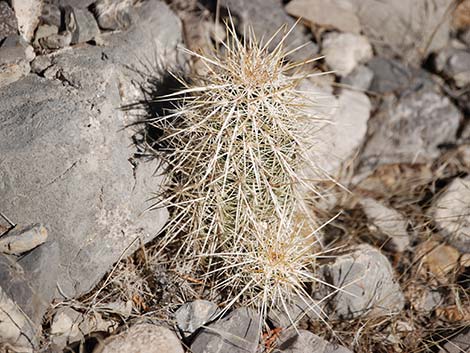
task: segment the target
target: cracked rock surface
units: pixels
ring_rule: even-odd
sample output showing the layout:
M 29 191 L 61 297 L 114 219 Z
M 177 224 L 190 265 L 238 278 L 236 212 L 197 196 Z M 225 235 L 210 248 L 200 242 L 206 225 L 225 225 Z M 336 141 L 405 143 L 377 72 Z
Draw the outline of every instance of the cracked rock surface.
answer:
M 154 176 L 158 161 L 145 163 L 133 161 L 132 130 L 124 128 L 130 121 L 128 116 L 119 109 L 126 101 L 131 81 L 136 78 L 136 73 L 127 67 L 138 64 L 138 57 L 153 57 L 156 51 L 162 55 L 163 62 L 172 65 L 176 60 L 176 47 L 181 41 L 181 26 L 179 20 L 163 2 L 147 1 L 140 9 L 139 25 L 130 28 L 127 32 L 104 37 L 105 45 L 101 47 L 87 45 L 51 54 L 43 76 L 32 74 L 0 90 L 0 209 L 18 224 L 42 223 L 49 230 L 48 240 L 58 246 L 59 259 L 54 266 L 58 271 L 45 272 L 43 280 L 56 291 L 54 295 L 72 297 L 80 295 L 92 289 L 129 245 L 138 237 L 145 243 L 156 235 L 166 220 L 166 210 L 142 213 L 150 204 L 146 203 L 151 191 L 155 191 L 161 180 Z

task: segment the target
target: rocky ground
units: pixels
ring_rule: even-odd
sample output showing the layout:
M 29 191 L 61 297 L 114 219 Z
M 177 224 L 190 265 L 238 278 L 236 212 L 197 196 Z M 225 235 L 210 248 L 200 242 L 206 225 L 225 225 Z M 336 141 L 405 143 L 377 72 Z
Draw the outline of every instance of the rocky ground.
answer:
M 0 0 L 0 350 L 7 352 L 294 352 L 470 352 L 470 1 L 444 0 L 288 0 L 203 0 Z M 260 336 L 258 315 L 250 308 L 238 307 L 214 321 L 224 304 L 206 293 L 200 279 L 168 267 L 169 258 L 156 247 L 155 239 L 168 218 L 166 210 L 147 211 L 162 181 L 159 162 L 142 146 L 149 129 L 138 122 L 163 108 L 156 104 L 140 104 L 146 97 L 165 93 L 176 84 L 168 72 L 183 74 L 199 65 L 180 49 L 205 50 L 224 39 L 225 31 L 220 24 L 230 13 L 240 35 L 250 25 L 259 39 L 270 35 L 286 23 L 289 28 L 301 17 L 288 38 L 289 47 L 305 46 L 291 55 L 291 61 L 323 55 L 310 69 L 333 73 L 304 81 L 302 89 L 323 97 L 317 114 L 334 121 L 324 129 L 316 149 L 321 167 L 339 182 L 324 185 L 330 192 L 319 218 L 337 216 L 325 229 L 324 243 L 334 256 L 319 263 L 318 276 L 323 282 L 347 290 L 333 293 L 327 285 L 311 294 L 320 301 L 327 318 L 300 302 L 292 305 L 289 314 L 299 320 L 295 330 L 285 312 L 271 312 Z

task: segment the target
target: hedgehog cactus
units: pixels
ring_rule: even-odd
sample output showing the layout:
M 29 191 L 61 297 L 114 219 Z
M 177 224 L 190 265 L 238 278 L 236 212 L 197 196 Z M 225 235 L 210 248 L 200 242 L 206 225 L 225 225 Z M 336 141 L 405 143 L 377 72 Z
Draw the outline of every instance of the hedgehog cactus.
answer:
M 273 50 L 267 49 L 281 30 L 263 45 L 259 43 L 251 32 L 242 41 L 238 38 L 232 25 L 227 25 L 227 41 L 219 51 L 209 56 L 192 53 L 204 65 L 205 75 L 193 75 L 180 91 L 158 99 L 174 101 L 175 108 L 166 115 L 155 118 L 151 123 L 162 132 L 157 151 L 167 166 L 167 179 L 164 198 L 155 207 L 169 206 L 170 218 L 161 240 L 162 249 L 176 249 L 175 261 L 184 261 L 198 275 L 204 276 L 212 285 L 211 289 L 226 293 L 228 307 L 236 302 L 257 307 L 264 317 L 270 307 L 278 306 L 285 307 L 295 297 L 309 299 L 304 283 L 314 281 L 315 254 L 318 225 L 311 210 L 315 207 L 312 195 L 319 194 L 314 183 L 302 177 L 301 170 L 316 167 L 307 157 L 314 119 L 310 109 L 314 102 L 297 89 L 299 82 L 307 76 L 298 70 L 304 63 L 289 63 L 285 57 L 290 54 L 284 48 L 287 32 Z

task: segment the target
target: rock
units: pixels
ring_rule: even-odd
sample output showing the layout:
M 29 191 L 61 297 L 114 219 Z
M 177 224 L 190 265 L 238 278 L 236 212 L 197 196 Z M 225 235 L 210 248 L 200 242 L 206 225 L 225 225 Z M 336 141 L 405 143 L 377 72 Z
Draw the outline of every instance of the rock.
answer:
M 424 86 L 420 89 L 404 94 L 397 99 L 390 96 L 385 97 L 382 104 L 373 120 L 373 124 L 369 126 L 369 131 L 372 135 L 365 146 L 362 158 L 363 165 L 373 168 L 378 165 L 393 163 L 423 163 L 431 161 L 440 154 L 439 146 L 446 143 L 451 143 L 455 141 L 461 118 L 461 114 L 448 98 L 440 93 L 435 89 Z
M 367 124 L 370 116 L 371 104 L 369 99 L 364 93 L 347 90 L 343 90 L 337 99 L 331 94 L 317 90 L 310 83 L 303 88 L 309 98 L 327 107 L 313 107 L 313 113 L 321 119 L 326 119 L 326 123 L 320 129 L 311 134 L 311 142 L 312 146 L 309 151 L 311 159 L 316 162 L 318 168 L 338 178 L 342 168 L 348 163 L 352 163 L 352 158 L 363 143 L 367 130 Z M 318 130 L 318 121 L 314 121 L 315 126 Z M 324 96 L 321 98 L 316 98 L 320 95 Z
M 80 296 L 93 288 L 125 251 L 129 254 L 141 243 L 146 243 L 155 237 L 167 220 L 167 210 L 148 210 L 150 196 L 157 191 L 162 179 L 156 171 L 160 161 L 152 160 L 147 162 L 134 156 L 135 150 L 132 145 L 132 128 L 124 129 L 133 119 L 117 108 L 138 90 L 130 83 L 140 79 L 134 70 L 128 70 L 128 66 L 139 66 L 138 58 L 154 57 L 156 48 L 145 44 L 156 41 L 159 55 L 164 65 L 174 66 L 177 59 L 176 46 L 181 43 L 181 27 L 178 19 L 163 2 L 148 0 L 139 9 L 139 26 L 132 27 L 128 31 L 110 36 L 106 47 L 85 46 L 58 52 L 51 56 L 52 64 L 43 74 L 51 80 L 32 74 L 0 91 L 0 209 L 18 224 L 41 223 L 49 230 L 49 240 L 58 246 L 60 257 L 51 268 L 60 269 L 54 278 L 54 271 L 50 271 L 50 278 L 46 281 L 59 288 L 65 297 Z M 46 251 L 45 244 L 33 251 Z
M 286 6 L 286 10 L 290 15 L 301 18 L 306 21 L 311 25 L 315 25 L 323 27 L 337 29 L 342 32 L 348 32 L 356 34 L 359 34 L 361 30 L 360 22 L 353 8 L 345 1 L 332 0 L 328 1 L 322 0 L 291 0 Z
M 45 38 L 40 39 L 39 42 L 42 48 L 49 49 L 57 49 L 64 48 L 70 45 L 71 43 L 72 37 L 71 33 L 67 31 L 62 31 L 64 32 L 54 34 L 49 36 Z
M 286 330 L 281 334 L 280 341 L 277 348 L 273 353 L 353 353 L 348 349 L 339 345 L 335 345 L 330 343 L 309 331 L 299 329 L 297 333 L 293 330 Z
M 0 286 L 0 339 L 1 345 L 0 347 L 4 345 L 16 352 L 33 353 L 33 348 L 37 346 L 35 332 L 31 326 L 28 318 L 8 295 L 7 296 Z
M 406 250 L 411 242 L 407 230 L 407 220 L 397 211 L 387 207 L 372 198 L 364 198 L 359 201 L 362 208 L 368 219 L 371 223 L 370 227 L 373 233 L 378 233 L 377 235 L 385 238 L 383 239 L 385 248 L 397 252 L 402 252 Z
M 170 330 L 164 327 L 150 324 L 138 324 L 131 327 L 126 331 L 116 336 L 112 336 L 105 340 L 104 345 L 101 349 L 95 349 L 93 353 L 112 353 L 116 352 L 137 353 L 184 353 L 182 346 L 175 334 Z
M 294 25 L 295 21 L 285 13 L 281 0 L 266 1 L 264 0 L 221 0 L 218 5 L 228 8 L 232 14 L 241 21 L 237 25 L 237 29 L 241 34 L 248 30 L 249 25 L 253 28 L 256 38 L 260 39 L 263 38 L 265 42 L 282 26 L 286 25 L 286 31 L 291 29 Z M 297 25 L 289 35 L 288 39 L 284 43 L 289 51 L 307 43 L 308 45 L 292 54 L 291 58 L 295 60 L 301 60 L 310 59 L 318 52 L 318 48 L 302 30 L 302 26 Z M 278 44 L 281 38 L 281 33 L 271 43 L 269 47 L 272 49 Z
M 362 31 L 370 40 L 378 54 L 391 58 L 399 55 L 408 61 L 417 64 L 430 53 L 444 47 L 447 43 L 449 36 L 450 16 L 446 16 L 446 11 L 453 0 L 437 0 L 429 7 L 429 0 L 405 0 L 401 1 L 387 0 L 380 1 L 372 0 L 292 0 L 286 7 L 287 12 L 294 16 L 304 18 L 310 23 L 339 29 L 340 31 L 358 34 Z
M 358 65 L 351 73 L 341 79 L 341 83 L 346 85 L 351 86 L 357 89 L 365 91 L 369 90 L 371 84 L 374 77 L 374 73 L 371 69 L 366 66 L 362 65 Z
M 104 320 L 98 312 L 92 312 L 86 315 L 79 312 L 69 307 L 64 307 L 57 310 L 53 318 L 49 334 L 53 344 L 53 348 L 57 351 L 62 351 L 67 345 L 81 340 L 85 338 L 85 336 L 93 332 L 101 332 L 112 333 L 117 327 L 117 322 L 109 321 Z
M 399 61 L 382 57 L 374 57 L 367 63 L 367 67 L 373 71 L 374 77 L 370 89 L 375 92 L 385 94 L 403 91 L 406 89 L 411 90 L 415 90 L 422 86 L 431 84 L 427 76 L 421 71 L 405 65 Z
M 468 353 L 470 350 L 470 331 L 467 327 L 467 329 L 455 336 L 445 341 L 440 349 L 438 353 Z
M 34 40 L 33 44 L 35 48 L 39 48 L 40 46 L 39 41 L 50 36 L 58 33 L 59 29 L 57 26 L 51 25 L 40 25 L 36 31 Z
M 7 254 L 18 255 L 31 250 L 40 245 L 44 243 L 47 239 L 48 234 L 46 228 L 42 225 L 37 224 L 22 228 L 16 228 L 8 233 L 9 234 L 0 238 L 0 252 Z
M 74 44 L 87 42 L 93 39 L 94 37 L 99 35 L 100 33 L 99 29 L 93 14 L 86 9 L 82 9 L 67 7 L 64 14 L 65 20 L 66 30 L 72 34 L 72 38 L 71 43 Z
M 19 31 L 25 40 L 29 42 L 31 41 L 34 35 L 35 30 L 39 23 L 39 19 L 42 11 L 43 0 L 11 0 L 12 7 L 14 10 L 17 18 Z
M 258 345 L 261 329 L 261 323 L 259 317 L 253 312 L 245 308 L 241 308 L 233 311 L 227 317 L 223 318 L 201 330 L 194 340 L 191 346 L 191 352 L 196 353 L 217 353 L 221 352 L 240 353 L 246 353 L 250 352 L 255 353 Z
M 461 251 L 465 253 L 470 253 L 470 178 L 455 178 L 439 197 L 434 202 L 428 213 L 432 218 L 441 232 L 449 242 Z
M 285 307 L 271 308 L 268 314 L 268 318 L 275 327 L 286 328 L 297 325 L 305 319 L 308 319 L 314 321 L 320 320 L 325 317 L 324 312 L 324 304 L 311 299 L 294 298 L 291 303 L 286 303 L 287 311 Z
M 40 18 L 41 23 L 48 25 L 56 26 L 56 27 L 60 28 L 62 24 L 61 21 L 61 12 L 59 7 L 53 4 L 46 2 L 43 6 Z
M 331 33 L 326 35 L 323 41 L 323 47 L 322 52 L 325 56 L 325 60 L 329 67 L 339 76 L 345 76 L 352 72 L 358 64 L 366 61 L 372 58 L 372 48 L 366 37 L 350 33 Z
M 32 61 L 31 66 L 31 71 L 39 75 L 42 75 L 45 70 L 51 66 L 52 66 L 52 60 L 50 56 L 45 55 L 41 55 L 41 56 L 36 57 L 34 61 Z
M 443 297 L 442 296 L 439 292 L 438 290 L 427 290 L 423 292 L 423 293 L 420 301 L 418 302 L 413 303 L 414 305 L 415 310 L 422 311 L 422 312 L 431 313 L 433 310 L 441 305 L 443 301 Z
M 324 286 L 317 291 L 318 299 L 330 293 L 337 291 L 328 304 L 330 313 L 329 318 L 349 319 L 361 317 L 371 317 L 391 315 L 400 311 L 404 305 L 404 297 L 398 284 L 395 280 L 393 270 L 387 258 L 376 249 L 368 245 L 364 244 L 356 247 L 354 251 L 349 254 L 338 256 L 334 263 L 321 266 L 319 273 L 320 278 L 335 288 Z
M 135 12 L 131 2 L 125 2 L 118 0 L 97 0 L 94 5 L 94 11 L 96 18 L 98 24 L 101 29 L 110 30 L 122 30 L 128 28 L 132 24 L 135 19 Z
M 57 264 L 58 257 L 57 248 L 53 243 L 47 243 L 42 246 L 33 250 L 18 261 L 0 254 L 0 307 L 4 310 L 0 310 L 0 317 L 7 311 L 10 318 L 14 318 L 15 328 L 10 327 L 7 320 L 0 320 L 0 342 L 9 341 L 18 336 L 15 330 L 20 329 L 21 337 L 17 338 L 21 345 L 31 348 L 38 348 L 38 339 L 41 333 L 41 326 L 43 317 L 52 299 L 55 289 L 55 279 L 58 271 Z
M 448 79 L 452 79 L 455 83 L 457 87 L 461 88 L 469 84 L 470 84 L 470 53 L 468 49 L 460 49 L 448 48 L 439 52 L 435 59 L 435 65 L 437 70 Z
M 448 278 L 448 274 L 452 273 L 459 265 L 459 260 L 460 254 L 458 250 L 451 246 L 445 245 L 434 240 L 430 240 L 421 244 L 416 251 L 416 258 L 421 262 L 422 274 L 431 273 L 438 279 L 444 279 Z
M 30 71 L 30 67 L 29 62 L 34 59 L 34 52 L 30 46 L 18 35 L 13 35 L 4 39 L 4 40 L 0 48 L 0 88 L 8 85 L 18 80 L 27 75 Z
M 0 1 L 0 44 L 3 39 L 7 37 L 12 35 L 16 35 L 18 31 L 18 25 L 17 20 L 15 14 L 6 1 Z
M 187 336 L 192 334 L 207 323 L 212 320 L 219 311 L 217 305 L 209 301 L 205 300 L 197 300 L 183 305 L 175 312 L 175 316 L 179 329 Z
M 430 53 L 445 47 L 448 41 L 450 25 L 450 16 L 445 16 L 452 0 L 437 0 L 429 7 L 429 0 L 403 0 L 398 2 L 394 0 L 385 0 L 381 1 L 371 0 L 346 0 L 353 7 L 360 21 L 362 30 L 374 45 L 377 54 L 392 58 L 398 54 L 407 61 L 417 64 Z

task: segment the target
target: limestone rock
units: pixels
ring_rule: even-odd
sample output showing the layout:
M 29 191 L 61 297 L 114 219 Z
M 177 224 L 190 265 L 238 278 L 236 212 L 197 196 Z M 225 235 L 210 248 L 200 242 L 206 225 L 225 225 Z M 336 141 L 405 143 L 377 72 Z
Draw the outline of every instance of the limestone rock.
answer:
M 21 36 L 17 35 L 11 35 L 5 39 L 0 47 L 0 88 L 8 85 L 18 80 L 27 75 L 30 71 L 30 67 L 29 62 L 34 59 L 34 50 L 25 42 Z
M 97 23 L 92 13 L 86 9 L 81 9 L 70 7 L 65 7 L 65 22 L 67 31 L 71 33 L 72 36 L 71 41 L 72 44 L 83 43 L 91 40 L 100 34 L 99 28 Z
M 450 17 L 445 15 L 452 0 L 438 0 L 430 2 L 429 0 L 403 0 L 399 1 L 391 0 L 378 1 L 374 0 L 346 0 L 353 8 L 360 21 L 362 30 L 374 45 L 375 52 L 390 58 L 399 55 L 407 61 L 417 64 L 430 53 L 444 47 L 449 39 Z
M 282 333 L 278 347 L 273 353 L 352 353 L 350 350 L 342 346 L 329 343 L 325 340 L 309 331 L 299 329 L 297 333 L 293 330 L 287 330 Z
M 33 250 L 18 261 L 0 254 L 0 309 L 0 316 L 7 314 L 8 320 L 2 317 L 0 321 L 0 342 L 8 342 L 13 345 L 17 344 L 24 348 L 38 348 L 38 337 L 40 337 L 42 320 L 55 292 L 55 285 L 53 281 L 57 275 L 58 248 L 52 243 L 47 243 L 42 246 Z M 14 327 L 9 321 L 14 320 Z M 17 330 L 21 332 L 19 336 Z
M 363 63 L 372 58 L 372 48 L 367 38 L 367 37 L 349 33 L 329 33 L 324 39 L 322 52 L 325 56 L 325 60 L 329 67 L 339 76 L 345 76 L 352 72 L 359 63 Z
M 372 81 L 374 77 L 374 73 L 371 69 L 364 65 L 358 65 L 351 73 L 341 79 L 341 83 L 346 85 L 351 86 L 357 89 L 366 91 L 370 88 Z
M 351 5 L 344 1 L 336 0 L 331 0 L 327 1 L 323 0 L 291 0 L 286 6 L 286 10 L 290 15 L 301 18 L 305 21 L 312 25 L 316 25 L 324 27 L 337 29 L 343 32 L 348 32 L 356 34 L 359 34 L 361 30 L 359 19 Z
M 387 95 L 374 120 L 374 124 L 370 126 L 371 137 L 365 147 L 362 158 L 364 164 L 371 167 L 378 164 L 397 163 L 417 163 L 431 161 L 439 155 L 439 145 L 455 141 L 461 118 L 461 114 L 451 101 L 428 83 L 419 89 L 404 93 L 398 99 Z
M 470 253 L 470 179 L 468 178 L 458 178 L 454 179 L 437 200 L 433 204 L 429 212 L 440 231 L 448 240 L 453 245 L 461 251 L 465 253 Z
M 12 0 L 11 4 L 15 12 L 18 22 L 18 27 L 20 33 L 26 41 L 30 42 L 32 39 L 40 18 L 42 12 L 43 0 Z
M 371 198 L 364 198 L 360 200 L 361 206 L 369 221 L 375 229 L 370 229 L 378 235 L 378 236 L 383 238 L 385 248 L 398 252 L 402 252 L 406 250 L 410 243 L 410 239 L 407 230 L 407 220 L 397 211 L 387 207 L 381 203 Z
M 137 237 L 145 244 L 155 237 L 167 219 L 166 209 L 145 212 L 151 204 L 147 201 L 159 188 L 161 177 L 155 174 L 159 161 L 146 161 L 135 158 L 132 143 L 133 130 L 125 127 L 133 119 L 118 108 L 136 89 L 130 82 L 141 79 L 128 66 L 139 66 L 138 57 L 155 57 L 155 48 L 147 43 L 158 42 L 158 52 L 164 64 L 174 65 L 177 59 L 176 47 L 181 43 L 181 26 L 179 20 L 163 2 L 148 0 L 139 8 L 140 24 L 123 33 L 114 34 L 108 38 L 106 47 L 83 46 L 72 51 L 61 51 L 51 57 L 51 65 L 43 74 L 50 79 L 30 75 L 0 91 L 0 209 L 18 224 L 42 223 L 49 230 L 48 240 L 58 247 L 59 258 L 55 262 L 49 277 L 44 280 L 44 285 L 58 287 L 66 297 L 78 296 L 92 289 L 129 246 L 129 255 L 138 245 Z M 33 251 L 48 251 L 44 244 Z
M 285 13 L 281 0 L 274 0 L 270 1 L 260 0 L 220 0 L 219 5 L 229 9 L 233 15 L 237 17 L 240 21 L 237 25 L 239 33 L 247 30 L 251 25 L 258 40 L 262 38 L 266 41 L 285 24 L 287 32 L 296 22 Z M 303 60 L 313 58 L 318 51 L 318 47 L 312 42 L 308 36 L 303 33 L 302 27 L 298 25 L 293 29 L 285 43 L 288 49 L 294 49 L 302 45 L 307 44 L 305 47 L 294 53 L 290 56 L 295 60 Z M 279 35 L 271 43 L 270 48 L 274 48 L 279 42 L 281 35 Z
M 29 251 L 42 244 L 47 240 L 47 230 L 43 225 L 38 224 L 34 225 L 21 228 L 22 227 L 16 228 L 8 233 L 9 234 L 0 238 L 0 251 L 6 254 L 19 255 L 28 251 Z
M 101 29 L 110 30 L 116 30 L 120 29 L 123 30 L 129 27 L 135 20 L 135 12 L 131 2 L 130 1 L 112 0 L 97 0 L 94 5 L 94 11 L 98 24 Z
M 64 307 L 58 309 L 55 313 L 51 326 L 49 334 L 53 344 L 54 349 L 62 351 L 69 344 L 82 340 L 88 334 L 99 331 L 109 333 L 113 332 L 117 325 L 117 323 L 109 320 L 104 320 L 99 312 L 92 312 L 87 314 L 83 314 L 69 307 Z
M 205 328 L 197 335 L 191 346 L 191 352 L 196 353 L 218 353 L 222 352 L 241 353 L 255 353 L 257 348 L 261 330 L 260 320 L 255 313 L 245 308 L 241 308 L 235 310 L 226 317 L 221 319 Z
M 320 278 L 336 288 L 325 286 L 318 291 L 319 299 L 329 293 L 336 292 L 329 303 L 329 317 L 335 317 L 341 319 L 384 316 L 399 312 L 404 307 L 404 297 L 394 277 L 393 270 L 387 258 L 378 250 L 368 245 L 364 244 L 359 246 L 351 253 L 337 257 L 334 263 L 322 266 L 319 271 Z
M 94 353 L 113 353 L 117 352 L 136 353 L 183 353 L 184 351 L 178 339 L 174 333 L 165 327 L 149 324 L 137 324 L 117 336 L 112 336 L 105 340 L 104 345 L 101 349 L 95 349 Z
M 191 335 L 208 322 L 212 320 L 217 313 L 218 309 L 217 305 L 213 303 L 206 300 L 197 300 L 192 302 L 184 304 L 176 311 L 175 316 L 179 328 L 185 335 Z
M 0 1 L 0 42 L 5 38 L 11 35 L 17 34 L 18 30 L 18 25 L 17 20 L 15 14 L 6 1 Z
M 337 177 L 340 175 L 342 168 L 353 162 L 353 158 L 357 151 L 361 146 L 366 136 L 368 120 L 370 116 L 371 104 L 369 99 L 364 93 L 347 90 L 343 90 L 337 98 L 330 94 L 310 89 L 308 94 L 315 102 L 316 96 L 322 95 L 323 97 L 317 99 L 318 103 L 327 107 L 313 108 L 315 114 L 321 119 L 326 119 L 324 125 L 316 132 L 312 131 L 312 145 L 309 151 L 311 155 L 312 160 L 316 161 L 319 168 L 329 174 Z M 314 123 L 318 126 L 318 121 Z

